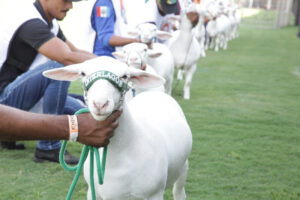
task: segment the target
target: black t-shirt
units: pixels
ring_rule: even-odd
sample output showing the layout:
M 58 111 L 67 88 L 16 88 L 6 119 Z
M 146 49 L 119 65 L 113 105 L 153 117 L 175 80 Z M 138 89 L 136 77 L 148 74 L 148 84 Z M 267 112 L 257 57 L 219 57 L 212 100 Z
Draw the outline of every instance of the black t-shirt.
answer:
M 56 36 L 50 31 L 53 25 L 52 23 L 45 24 L 45 22 L 38 18 L 24 22 L 19 28 L 18 28 L 11 40 L 8 48 L 8 55 L 1 69 L 0 74 L 0 94 L 8 84 L 16 79 L 20 75 L 28 70 L 38 53 L 38 49 L 46 42 Z M 46 22 L 47 20 L 43 10 L 38 0 L 34 4 Z M 57 37 L 65 41 L 67 41 L 60 28 Z

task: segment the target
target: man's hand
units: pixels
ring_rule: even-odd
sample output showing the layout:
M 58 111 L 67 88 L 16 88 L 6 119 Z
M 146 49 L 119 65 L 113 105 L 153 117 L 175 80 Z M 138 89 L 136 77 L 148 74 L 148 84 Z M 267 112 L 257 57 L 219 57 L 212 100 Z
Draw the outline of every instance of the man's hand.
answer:
M 116 111 L 110 115 L 106 120 L 102 121 L 97 121 L 92 117 L 90 113 L 80 114 L 77 116 L 79 129 L 78 137 L 77 141 L 83 144 L 96 147 L 100 147 L 105 146 L 109 144 L 109 140 L 113 135 L 114 131 L 118 126 L 117 118 L 118 119 L 122 112 L 123 111 Z

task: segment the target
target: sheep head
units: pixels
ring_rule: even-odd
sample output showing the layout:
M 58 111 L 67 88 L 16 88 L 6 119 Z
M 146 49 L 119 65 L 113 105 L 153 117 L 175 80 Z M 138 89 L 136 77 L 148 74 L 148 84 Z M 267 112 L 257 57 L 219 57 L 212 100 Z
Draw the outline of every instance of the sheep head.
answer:
M 155 25 L 151 23 L 142 23 L 137 26 L 136 29 L 129 31 L 128 34 L 136 37 L 138 36 L 141 40 L 141 42 L 147 44 L 155 42 L 156 38 L 163 40 L 166 40 L 172 37 L 172 36 L 170 33 L 163 31 L 158 30 L 156 26 L 157 25 Z
M 110 57 L 103 56 L 82 62 L 84 63 L 70 65 L 65 67 L 48 70 L 43 72 L 43 76 L 57 80 L 68 81 L 72 81 L 81 78 L 84 86 L 86 102 L 93 117 L 97 120 L 103 120 L 109 116 L 114 110 L 119 109 L 120 104 L 124 95 L 127 90 L 127 83 L 130 82 L 135 88 L 150 88 L 157 87 L 164 84 L 164 79 L 161 77 L 138 69 L 130 68 L 124 63 Z
M 119 60 L 125 63 L 130 67 L 133 67 L 139 69 L 143 69 L 144 65 L 145 66 L 147 58 L 154 58 L 159 57 L 162 53 L 158 51 L 151 49 L 148 48 L 146 44 L 140 43 L 131 43 L 127 45 L 125 45 L 122 49 L 122 51 L 113 52 L 113 55 Z

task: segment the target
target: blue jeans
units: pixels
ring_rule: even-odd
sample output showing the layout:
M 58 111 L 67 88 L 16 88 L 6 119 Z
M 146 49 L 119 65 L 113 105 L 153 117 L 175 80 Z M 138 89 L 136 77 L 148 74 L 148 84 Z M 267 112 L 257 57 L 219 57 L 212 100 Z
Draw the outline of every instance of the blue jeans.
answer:
M 30 110 L 43 96 L 43 114 L 64 114 L 65 102 L 67 105 L 69 114 L 72 114 L 72 107 L 74 112 L 83 107 L 74 98 L 70 97 L 67 98 L 67 94 L 70 83 L 65 81 L 58 81 L 47 78 L 42 75 L 42 72 L 46 70 L 62 67 L 63 65 L 53 61 L 50 61 L 43 64 L 32 70 L 27 71 L 21 75 L 6 87 L 0 95 L 0 104 L 4 104 L 13 107 L 24 110 Z M 61 145 L 60 141 L 39 141 L 36 148 L 47 150 L 59 149 Z
M 80 95 L 77 96 L 73 95 L 68 95 L 66 101 L 64 109 L 63 114 L 72 115 L 77 111 L 84 107 L 85 107 L 84 102 L 84 100 L 82 100 L 82 96 Z

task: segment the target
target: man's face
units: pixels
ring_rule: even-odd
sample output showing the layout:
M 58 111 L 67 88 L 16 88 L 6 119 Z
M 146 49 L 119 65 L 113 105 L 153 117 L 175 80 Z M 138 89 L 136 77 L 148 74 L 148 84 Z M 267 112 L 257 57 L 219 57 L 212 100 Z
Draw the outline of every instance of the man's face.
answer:
M 47 12 L 50 17 L 54 19 L 54 18 L 58 20 L 63 20 L 69 10 L 73 8 L 72 2 L 70 2 L 66 0 L 48 0 L 47 3 Z

